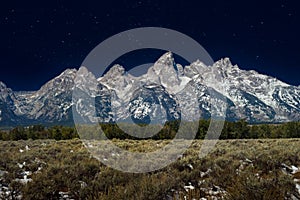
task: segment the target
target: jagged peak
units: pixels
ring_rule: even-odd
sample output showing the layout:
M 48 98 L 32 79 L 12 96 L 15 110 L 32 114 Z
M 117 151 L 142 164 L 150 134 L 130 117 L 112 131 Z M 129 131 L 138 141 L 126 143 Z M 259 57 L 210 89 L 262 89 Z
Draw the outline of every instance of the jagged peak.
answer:
M 221 58 L 221 59 L 214 63 L 214 67 L 215 66 L 222 68 L 240 68 L 236 65 L 233 65 L 230 59 L 231 58 L 226 57 L 225 58 Z
M 6 84 L 4 82 L 0 81 L 0 88 L 7 88 Z
M 203 63 L 203 62 L 198 59 L 196 61 L 187 66 L 186 65 L 184 69 L 184 73 L 187 77 L 191 78 L 196 75 L 201 74 L 205 71 L 208 70 L 208 66 Z
M 157 75 L 164 73 L 175 74 L 176 74 L 177 67 L 175 62 L 174 59 L 172 52 L 168 52 L 164 54 L 154 63 L 154 65 L 150 68 L 149 68 L 148 72 L 151 71 L 152 71 Z
M 54 85 L 60 84 L 61 81 L 66 81 L 67 79 L 67 82 L 72 83 L 73 78 L 75 78 L 77 70 L 75 68 L 71 69 L 69 68 L 65 70 L 61 73 L 61 74 L 56 77 L 55 77 L 47 82 L 43 85 L 42 84 L 41 88 L 37 91 L 40 92 L 48 91 L 48 88 L 53 86 Z M 65 86 L 64 84 L 63 86 Z
M 191 62 L 191 66 L 196 66 L 205 67 L 206 69 L 207 65 L 198 59 L 192 63 Z
M 125 73 L 125 68 L 122 66 L 118 64 L 116 64 L 112 66 L 109 70 L 104 76 L 106 77 L 109 76 L 109 77 L 114 76 L 123 76 Z
M 5 83 L 0 81 L 0 92 L 4 92 L 5 93 L 10 92 L 8 93 L 12 92 L 12 89 L 8 87 L 7 86 Z
M 184 74 L 184 69 L 182 65 L 180 64 L 176 64 L 177 69 L 178 73 L 178 75 L 183 76 Z
M 225 66 L 232 66 L 232 62 L 231 62 L 230 58 L 226 57 L 224 58 L 222 58 L 215 63 L 218 63 L 223 64 Z
M 172 52 L 168 52 L 164 54 L 154 63 L 157 64 L 170 65 L 174 66 L 175 65 L 174 56 L 173 58 L 173 54 Z
M 69 68 L 65 70 L 57 77 L 59 77 L 71 75 L 75 75 L 77 71 L 75 68 L 71 69 Z
M 85 66 L 81 66 L 78 70 L 76 74 L 75 82 L 77 82 L 77 81 L 82 79 L 86 80 L 90 79 L 88 80 L 94 81 L 96 79 L 94 74 L 88 70 Z
M 89 73 L 88 69 L 84 66 L 82 66 L 78 69 L 77 74 L 88 74 Z

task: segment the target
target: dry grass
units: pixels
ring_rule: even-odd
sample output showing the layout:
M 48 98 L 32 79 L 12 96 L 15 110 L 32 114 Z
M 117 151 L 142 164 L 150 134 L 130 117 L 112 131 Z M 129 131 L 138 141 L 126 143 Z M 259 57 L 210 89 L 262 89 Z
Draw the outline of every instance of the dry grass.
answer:
M 203 197 L 210 199 L 282 199 L 294 197 L 300 198 L 293 179 L 299 177 L 299 172 L 293 174 L 282 165 L 300 167 L 300 139 L 239 140 L 219 140 L 214 150 L 201 160 L 198 156 L 202 141 L 194 141 L 189 149 L 177 161 L 162 169 L 154 172 L 141 174 L 125 173 L 107 167 L 91 156 L 79 139 L 62 141 L 47 140 L 25 141 L 0 141 L 0 184 L 1 188 L 0 197 L 4 199 L 13 198 L 34 199 L 57 199 L 62 198 L 89 199 L 199 199 Z M 150 152 L 156 150 L 171 142 L 167 140 L 112 140 L 116 145 L 123 149 L 135 152 Z M 29 180 L 26 185 L 21 181 L 26 173 Z

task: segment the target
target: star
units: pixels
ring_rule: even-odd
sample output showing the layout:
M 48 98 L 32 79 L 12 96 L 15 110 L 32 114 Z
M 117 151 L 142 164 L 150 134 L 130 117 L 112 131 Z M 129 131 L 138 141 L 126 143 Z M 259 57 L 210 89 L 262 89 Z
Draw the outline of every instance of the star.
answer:
M 253 30 L 255 28 L 254 25 L 250 25 L 250 30 Z

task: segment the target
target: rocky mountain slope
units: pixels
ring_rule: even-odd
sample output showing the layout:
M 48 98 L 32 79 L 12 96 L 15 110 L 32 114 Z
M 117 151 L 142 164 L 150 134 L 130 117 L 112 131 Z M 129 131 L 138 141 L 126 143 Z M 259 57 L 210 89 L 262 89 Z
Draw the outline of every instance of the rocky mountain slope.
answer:
M 4 83 L 0 82 L 0 126 L 12 126 L 38 123 L 45 124 L 73 124 L 73 113 L 85 122 L 93 121 L 108 122 L 122 121 L 140 123 L 157 123 L 162 124 L 168 120 L 194 120 L 199 118 L 224 117 L 228 120 L 245 119 L 251 123 L 268 122 L 274 123 L 300 120 L 300 87 L 289 85 L 277 79 L 252 70 L 248 71 L 240 69 L 237 65 L 233 65 L 228 58 L 221 59 L 211 66 L 207 66 L 198 60 L 185 67 L 175 63 L 172 53 L 168 52 L 163 55 L 149 68 L 147 73 L 139 77 L 131 76 L 121 65 L 115 65 L 103 76 L 97 79 L 84 66 L 79 69 L 68 69 L 58 76 L 48 82 L 37 91 L 29 92 L 15 92 L 8 88 Z

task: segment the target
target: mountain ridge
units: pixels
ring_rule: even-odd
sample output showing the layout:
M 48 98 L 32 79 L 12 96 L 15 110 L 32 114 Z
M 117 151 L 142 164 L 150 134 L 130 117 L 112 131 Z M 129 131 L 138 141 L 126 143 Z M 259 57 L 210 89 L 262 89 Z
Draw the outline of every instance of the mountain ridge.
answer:
M 207 66 L 198 59 L 189 65 L 184 67 L 176 63 L 171 52 L 166 52 L 148 70 L 146 74 L 135 78 L 120 65 L 115 65 L 101 77 L 97 79 L 83 66 L 78 69 L 66 69 L 61 74 L 47 82 L 38 91 L 13 91 L 0 81 L 0 126 L 38 123 L 47 124 L 68 124 L 73 123 L 72 112 L 72 107 L 75 106 L 77 114 L 84 116 L 96 114 L 91 105 L 81 106 L 83 99 L 72 97 L 74 90 L 78 89 L 81 94 L 87 94 L 87 98 L 91 97 L 97 99 L 96 103 L 101 109 L 96 108 L 97 116 L 102 116 L 101 120 L 107 122 L 129 119 L 143 121 L 143 119 L 134 119 L 138 116 L 144 116 L 149 122 L 149 117 L 154 119 L 161 112 L 166 112 L 170 119 L 179 119 L 180 113 L 176 100 L 176 95 L 195 96 L 199 104 L 200 118 L 211 118 L 211 113 L 216 107 L 215 103 L 227 107 L 225 119 L 234 121 L 240 119 L 245 119 L 250 122 L 255 123 L 263 122 L 274 123 L 300 120 L 300 87 L 287 84 L 273 77 L 261 74 L 253 70 L 242 70 L 237 65 L 233 65 L 229 58 L 225 57 L 217 61 L 211 66 Z M 145 89 L 138 94 L 139 88 L 144 85 Z M 222 109 L 218 108 L 217 115 L 221 115 Z M 192 100 L 182 97 L 187 101 Z M 110 108 L 113 104 L 114 110 Z

